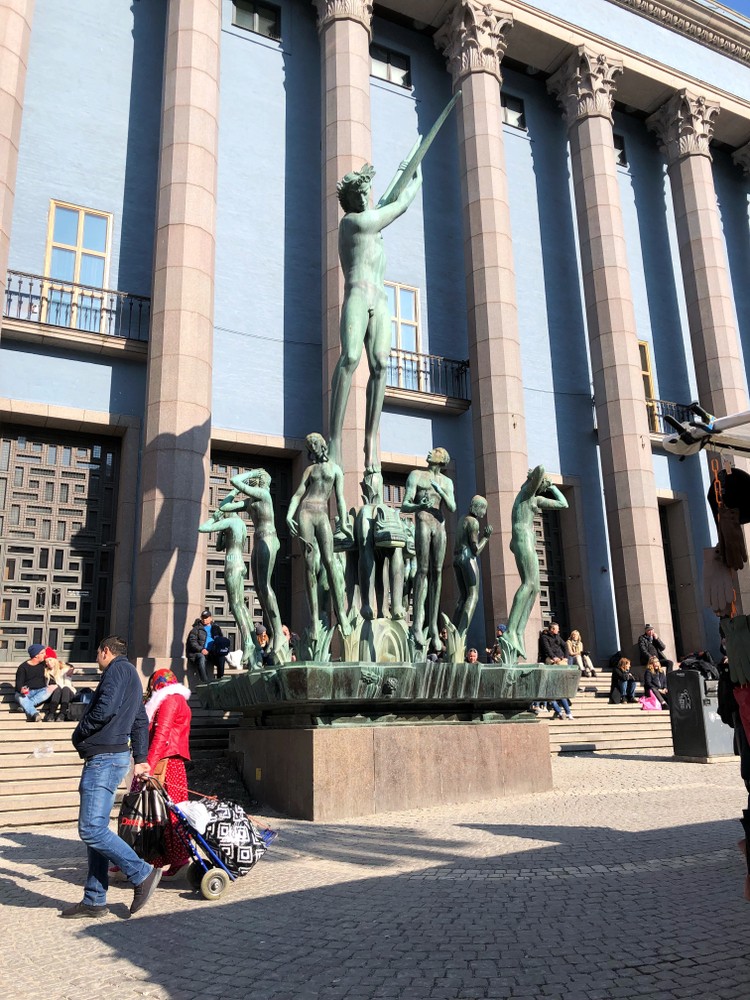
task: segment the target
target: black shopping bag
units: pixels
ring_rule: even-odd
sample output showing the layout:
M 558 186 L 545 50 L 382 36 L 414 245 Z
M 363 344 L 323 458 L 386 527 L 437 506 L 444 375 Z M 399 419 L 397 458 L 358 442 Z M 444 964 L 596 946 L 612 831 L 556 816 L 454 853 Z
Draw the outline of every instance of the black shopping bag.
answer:
M 169 815 L 163 796 L 155 787 L 145 786 L 138 791 L 126 793 L 123 797 L 118 820 L 118 835 L 135 850 L 139 857 L 148 862 L 162 856 L 164 851 L 164 834 L 169 821 Z

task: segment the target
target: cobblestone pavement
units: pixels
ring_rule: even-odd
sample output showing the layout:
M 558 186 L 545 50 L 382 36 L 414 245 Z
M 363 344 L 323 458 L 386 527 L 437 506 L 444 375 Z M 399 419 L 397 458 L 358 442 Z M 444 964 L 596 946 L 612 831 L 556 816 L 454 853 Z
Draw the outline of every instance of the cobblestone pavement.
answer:
M 262 1000 L 401 998 L 405 1000 L 527 997 L 571 1000 L 704 998 L 710 1000 L 750 997 L 750 906 L 741 896 L 745 864 L 735 845 L 741 832 L 737 818 L 745 800 L 736 762 L 691 766 L 636 752 L 555 757 L 553 793 L 401 813 L 321 826 L 288 820 L 270 820 L 282 833 L 270 852 L 247 877 L 234 882 L 218 902 L 203 901 L 182 882 L 159 888 L 149 906 L 135 919 L 126 919 L 132 892 L 122 883 L 110 888 L 111 915 L 98 921 L 60 921 L 56 910 L 79 899 L 86 865 L 75 829 L 42 827 L 0 834 L 0 996 L 52 1000 L 247 998 Z

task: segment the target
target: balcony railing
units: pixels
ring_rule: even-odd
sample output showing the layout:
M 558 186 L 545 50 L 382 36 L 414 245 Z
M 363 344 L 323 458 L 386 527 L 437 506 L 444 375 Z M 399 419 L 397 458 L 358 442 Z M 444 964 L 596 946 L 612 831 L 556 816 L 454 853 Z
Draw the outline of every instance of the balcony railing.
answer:
M 656 399 L 646 399 L 649 422 L 649 426 L 652 433 L 667 435 L 673 430 L 664 420 L 665 416 L 669 416 L 680 422 L 692 420 L 693 414 L 687 405 Z
M 406 351 L 393 348 L 390 353 L 386 385 L 390 387 L 465 400 L 470 400 L 469 385 L 469 362 L 437 356 Z
M 108 289 L 97 288 L 16 271 L 8 271 L 3 315 L 10 319 L 145 342 L 148 338 L 151 302 L 149 298 Z

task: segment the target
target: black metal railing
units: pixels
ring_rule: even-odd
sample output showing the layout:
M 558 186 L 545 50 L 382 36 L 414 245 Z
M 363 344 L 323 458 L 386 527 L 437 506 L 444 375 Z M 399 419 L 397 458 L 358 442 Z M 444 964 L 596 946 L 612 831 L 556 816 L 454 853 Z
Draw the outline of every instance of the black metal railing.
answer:
M 151 304 L 150 298 L 108 289 L 103 289 L 16 271 L 8 271 L 4 308 L 4 316 L 11 319 L 140 341 L 148 340 Z
M 395 349 L 391 350 L 388 366 L 387 386 L 418 392 L 446 396 L 464 400 L 470 400 L 469 373 L 469 362 L 437 356 Z
M 652 433 L 662 434 L 666 435 L 674 429 L 664 420 L 666 415 L 680 422 L 692 420 L 693 414 L 687 405 L 656 399 L 647 399 L 646 403 L 648 412 L 649 426 Z

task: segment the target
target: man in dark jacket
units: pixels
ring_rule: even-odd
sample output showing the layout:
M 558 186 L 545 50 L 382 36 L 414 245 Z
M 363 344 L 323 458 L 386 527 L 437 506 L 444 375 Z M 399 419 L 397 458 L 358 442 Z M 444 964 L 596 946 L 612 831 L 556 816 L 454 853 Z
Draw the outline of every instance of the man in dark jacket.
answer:
M 668 672 L 673 668 L 674 663 L 663 655 L 665 648 L 665 644 L 656 634 L 652 625 L 647 624 L 643 633 L 638 639 L 638 643 L 641 666 L 646 666 L 649 660 L 652 656 L 656 656 L 660 661 L 666 672 Z
M 82 901 L 61 911 L 65 918 L 102 917 L 109 912 L 106 903 L 109 862 L 118 867 L 135 888 L 130 913 L 135 914 L 148 902 L 161 877 L 161 871 L 139 858 L 130 846 L 108 828 L 117 788 L 129 770 L 132 750 L 135 777 L 148 776 L 148 721 L 143 704 L 142 684 L 135 668 L 127 659 L 127 645 L 121 638 L 113 636 L 102 640 L 97 651 L 97 661 L 102 677 L 87 710 L 72 735 L 72 743 L 85 762 L 80 784 L 79 835 L 88 848 L 88 873 Z
M 558 623 L 554 622 L 549 625 L 547 629 L 541 633 L 539 646 L 540 662 L 547 664 L 558 664 L 563 663 L 567 664 L 568 660 L 565 644 L 559 633 L 560 631 Z
M 201 682 L 206 683 L 213 679 L 213 667 L 216 666 L 217 679 L 222 679 L 224 672 L 226 654 L 229 650 L 229 645 L 222 632 L 221 628 L 213 622 L 212 614 L 206 608 L 195 621 L 186 641 L 186 655 L 189 663 L 197 669 Z M 211 675 L 209 679 L 207 666 L 210 670 Z

